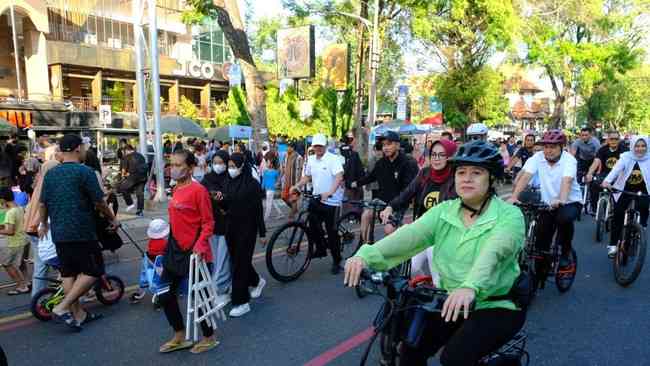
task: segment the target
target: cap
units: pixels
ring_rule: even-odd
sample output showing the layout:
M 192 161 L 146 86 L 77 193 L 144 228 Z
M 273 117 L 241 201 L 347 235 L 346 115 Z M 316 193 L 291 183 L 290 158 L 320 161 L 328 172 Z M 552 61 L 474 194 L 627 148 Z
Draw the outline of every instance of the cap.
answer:
M 313 136 L 312 141 L 312 146 L 327 146 L 327 139 L 325 135 L 323 134 L 317 134 Z
M 78 135 L 70 134 L 65 134 L 61 139 L 59 143 L 59 145 L 61 152 L 71 152 L 73 151 L 82 144 L 82 139 Z
M 378 138 L 381 140 L 386 140 L 394 142 L 400 142 L 400 137 L 398 133 L 394 131 L 386 131 Z
M 149 224 L 147 231 L 147 236 L 152 239 L 159 239 L 167 237 L 169 234 L 169 224 L 165 220 L 161 219 L 153 219 Z

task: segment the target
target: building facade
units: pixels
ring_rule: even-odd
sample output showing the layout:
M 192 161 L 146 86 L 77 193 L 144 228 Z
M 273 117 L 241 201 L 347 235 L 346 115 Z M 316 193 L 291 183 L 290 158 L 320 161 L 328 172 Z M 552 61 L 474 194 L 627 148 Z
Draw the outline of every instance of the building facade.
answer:
M 24 99 L 41 102 L 64 102 L 76 111 L 85 112 L 97 111 L 100 105 L 111 105 L 115 112 L 135 112 L 138 96 L 135 80 L 135 45 L 133 4 L 131 0 L 14 0 L 13 22 L 9 2 L 2 0 L 0 4 L 0 49 L 9 51 L 0 53 L 0 100 L 10 101 Z M 177 113 L 182 97 L 186 98 L 198 107 L 202 118 L 212 118 L 211 103 L 226 98 L 228 90 L 227 70 L 234 57 L 216 20 L 206 20 L 201 26 L 188 26 L 181 22 L 182 0 L 157 0 L 157 29 L 162 113 Z M 147 68 L 149 64 L 149 32 L 145 10 L 143 27 L 146 46 L 145 57 Z M 18 47 L 14 47 L 14 30 Z

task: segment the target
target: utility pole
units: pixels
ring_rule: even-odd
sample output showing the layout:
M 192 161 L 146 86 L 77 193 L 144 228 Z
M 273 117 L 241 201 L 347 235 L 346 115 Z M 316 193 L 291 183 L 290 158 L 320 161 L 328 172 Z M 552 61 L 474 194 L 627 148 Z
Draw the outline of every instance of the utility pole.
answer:
M 375 7 L 373 23 L 372 38 L 370 57 L 370 85 L 369 96 L 368 119 L 367 127 L 370 128 L 374 127 L 376 115 L 376 96 L 377 90 L 376 79 L 376 75 L 379 64 L 379 10 L 380 12 L 379 4 L 379 0 L 375 0 Z
M 132 5 L 132 10 L 134 17 L 134 29 L 136 61 L 136 82 L 138 93 L 138 105 L 137 105 L 139 137 L 139 152 L 146 157 L 147 151 L 147 143 L 146 139 L 147 129 L 146 112 L 147 98 L 147 94 L 145 90 L 144 69 L 144 35 L 142 27 L 144 8 L 144 3 L 140 0 L 133 0 Z
M 163 160 L 161 128 L 160 123 L 161 118 L 160 97 L 159 59 L 156 11 L 156 0 L 148 0 L 149 29 L 151 66 L 151 79 L 153 91 L 152 94 L 153 117 L 154 133 L 154 143 L 156 174 L 157 190 L 155 201 L 162 202 L 166 200 L 166 195 L 164 183 L 164 164 Z
M 18 92 L 17 101 L 21 102 L 23 97 L 22 86 L 21 73 L 19 59 L 19 51 L 17 39 L 17 34 L 15 22 L 15 16 L 14 5 L 13 0 L 10 6 L 10 12 L 12 31 L 13 39 L 14 57 L 16 69 L 16 77 Z

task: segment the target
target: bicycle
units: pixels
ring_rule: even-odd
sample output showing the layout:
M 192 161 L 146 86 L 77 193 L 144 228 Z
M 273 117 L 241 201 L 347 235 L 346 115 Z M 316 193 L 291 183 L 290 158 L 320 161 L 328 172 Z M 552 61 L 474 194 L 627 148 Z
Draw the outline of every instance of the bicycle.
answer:
M 61 280 L 48 277 L 35 277 L 38 279 L 46 281 L 55 286 L 45 288 L 39 291 L 32 297 L 30 305 L 30 310 L 34 317 L 42 321 L 48 321 L 52 319 L 52 309 L 62 301 L 65 295 Z M 118 277 L 114 275 L 102 275 L 96 282 L 93 287 L 97 300 L 101 303 L 108 306 L 118 303 L 124 294 L 125 290 L 125 286 L 122 280 Z
M 577 270 L 577 254 L 573 247 L 570 256 L 570 266 L 566 270 L 560 270 L 559 265 L 561 255 L 560 251 L 560 247 L 554 239 L 548 250 L 541 250 L 537 248 L 537 224 L 540 214 L 544 211 L 553 211 L 553 208 L 543 203 L 517 203 L 516 205 L 523 211 L 527 229 L 524 248 L 519 259 L 520 268 L 528 272 L 533 280 L 533 295 L 539 289 L 544 289 L 547 280 L 549 276 L 554 276 L 556 287 L 562 293 L 567 292 L 571 287 L 574 281 Z
M 596 226 L 595 240 L 601 243 L 605 232 L 610 232 L 613 218 L 613 210 L 614 204 L 612 195 L 609 189 L 603 188 L 599 194 L 597 202 L 595 218 Z M 594 179 L 594 184 L 599 184 L 603 179 L 598 180 Z
M 290 282 L 299 278 L 309 266 L 315 250 L 315 239 L 312 234 L 308 218 L 310 200 L 315 199 L 320 200 L 320 196 L 307 193 L 303 193 L 302 207 L 296 219 L 288 222 L 279 227 L 271 236 L 266 246 L 265 260 L 270 275 L 279 282 Z M 351 226 L 356 222 L 360 222 L 360 215 L 357 220 L 354 212 L 349 212 L 337 221 L 337 230 L 342 237 L 341 244 L 341 257 L 347 256 L 351 242 L 348 236 L 353 235 Z M 321 240 L 327 240 L 327 233 Z
M 363 288 L 369 294 L 383 297 L 384 301 L 373 322 L 374 332 L 372 337 L 363 354 L 360 365 L 365 366 L 371 349 L 375 341 L 379 337 L 381 359 L 380 364 L 384 366 L 395 366 L 400 365 L 400 350 L 404 342 L 415 343 L 421 334 L 417 325 L 429 313 L 440 313 L 448 295 L 446 291 L 431 286 L 431 276 L 422 276 L 412 280 L 408 277 L 388 272 L 375 272 L 364 269 L 361 274 L 361 280 L 369 284 Z M 502 347 L 481 359 L 476 366 L 501 365 L 521 365 L 521 360 L 525 358 L 527 366 L 529 362 L 529 354 L 525 349 L 527 337 L 524 331 L 520 330 L 513 338 Z M 378 286 L 384 286 L 386 290 L 386 295 L 379 291 Z M 410 325 L 407 329 L 403 325 L 410 321 Z
M 617 244 L 617 251 L 613 265 L 614 273 L 616 282 L 621 286 L 626 287 L 633 283 L 639 275 L 642 269 L 645 260 L 647 241 L 645 228 L 640 224 L 640 213 L 636 208 L 636 199 L 630 202 L 629 207 L 625 210 L 624 222 L 621 235 L 621 239 Z M 637 198 L 650 198 L 650 195 L 637 192 L 630 192 L 611 188 L 612 192 L 633 196 Z M 625 270 L 631 266 L 631 271 L 628 275 Z

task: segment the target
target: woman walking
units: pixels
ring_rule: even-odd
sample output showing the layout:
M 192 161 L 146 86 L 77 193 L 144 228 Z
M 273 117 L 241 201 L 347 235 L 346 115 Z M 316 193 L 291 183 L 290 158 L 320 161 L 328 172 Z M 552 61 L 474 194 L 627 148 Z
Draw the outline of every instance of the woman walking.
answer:
M 279 173 L 278 166 L 279 166 L 278 159 L 274 152 L 268 151 L 265 156 L 265 168 L 262 175 L 262 184 L 266 194 L 264 217 L 264 221 L 269 219 L 273 207 L 276 189 L 276 185 L 279 177 Z M 276 212 L 280 210 L 276 208 Z
M 242 316 L 250 311 L 249 298 L 256 298 L 260 296 L 266 281 L 257 274 L 252 264 L 252 258 L 258 233 L 263 239 L 266 230 L 264 225 L 262 199 L 263 193 L 260 185 L 252 175 L 252 171 L 244 154 L 240 153 L 233 153 L 228 164 L 228 173 L 230 177 L 223 199 L 223 205 L 226 209 L 227 222 L 226 241 L 230 252 L 233 269 L 232 292 L 232 303 L 233 307 L 229 314 L 232 318 Z
M 303 167 L 303 158 L 295 149 L 296 145 L 295 142 L 290 142 L 287 147 L 287 153 L 282 168 L 282 187 L 281 199 L 290 207 L 289 220 L 293 220 L 298 212 L 298 201 L 291 196 L 290 188 L 293 186 L 300 180 Z
M 193 252 L 208 262 L 212 262 L 212 255 L 208 239 L 213 235 L 214 223 L 209 193 L 206 188 L 199 183 L 192 180 L 192 172 L 197 163 L 195 157 L 191 152 L 182 149 L 174 152 L 171 159 L 171 174 L 176 183 L 168 209 L 170 224 L 170 231 L 161 278 L 162 282 L 169 283 L 169 291 L 160 295 L 159 302 L 163 309 L 167 319 L 174 331 L 174 337 L 160 347 L 160 353 L 166 353 L 192 347 L 191 353 L 201 353 L 216 347 L 218 343 L 214 335 L 213 329 L 204 321 L 200 323 L 204 339 L 195 344 L 185 339 L 185 324 L 179 308 L 177 297 L 179 286 L 189 273 L 189 258 Z M 203 315 L 199 310 L 199 316 Z

